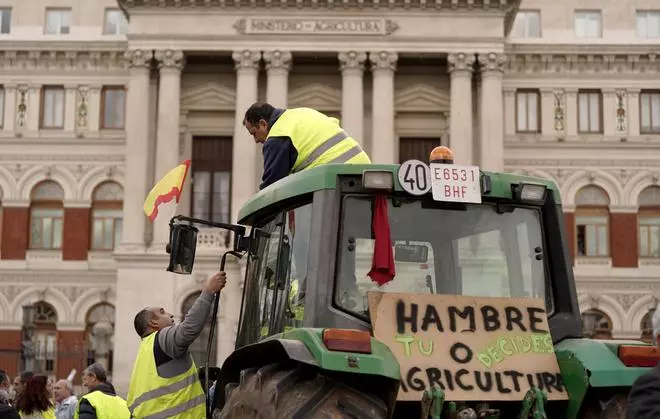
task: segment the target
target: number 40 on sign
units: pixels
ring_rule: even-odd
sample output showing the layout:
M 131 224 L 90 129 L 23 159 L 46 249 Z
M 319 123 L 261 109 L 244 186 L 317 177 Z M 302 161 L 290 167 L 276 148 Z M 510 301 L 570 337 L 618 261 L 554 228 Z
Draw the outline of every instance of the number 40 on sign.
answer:
M 478 166 L 465 166 L 450 164 L 431 163 L 430 166 L 420 160 L 410 160 L 405 162 L 400 166 L 398 174 L 399 181 L 403 189 L 407 192 L 414 195 L 424 195 L 431 189 L 434 200 L 439 201 L 469 203 L 481 203 L 480 171 Z

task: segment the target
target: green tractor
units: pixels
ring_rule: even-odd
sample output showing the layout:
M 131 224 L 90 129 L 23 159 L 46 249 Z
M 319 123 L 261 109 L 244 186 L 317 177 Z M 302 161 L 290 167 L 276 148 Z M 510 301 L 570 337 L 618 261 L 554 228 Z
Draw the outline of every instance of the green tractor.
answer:
M 257 193 L 240 209 L 238 226 L 178 216 L 170 221 L 170 272 L 188 274 L 192 273 L 198 223 L 233 231 L 233 248 L 222 257 L 222 269 L 227 255 L 246 258 L 246 271 L 235 350 L 219 368 L 206 366 L 199 369 L 206 392 L 214 380 L 216 391 L 207 401 L 207 418 L 344 418 L 367 419 L 396 418 L 625 418 L 626 398 L 633 381 L 658 361 L 652 346 L 639 341 L 593 340 L 584 338 L 558 188 L 549 180 L 511 174 L 482 171 L 478 167 L 454 165 L 451 157 L 439 163 L 413 160 L 399 165 L 323 165 L 287 177 Z M 459 356 L 428 352 L 424 345 L 411 345 L 419 358 L 406 358 L 389 336 L 399 339 L 402 329 L 375 333 L 373 297 L 394 294 L 411 301 L 437 298 L 474 298 L 539 302 L 547 331 L 547 352 L 557 369 L 557 375 L 529 374 L 517 393 L 503 387 L 499 393 L 474 392 L 474 376 L 470 388 L 451 377 L 452 359 Z M 534 358 L 524 354 L 515 363 L 534 369 Z M 218 305 L 217 294 L 209 346 L 213 336 Z M 395 276 L 387 272 L 387 260 L 394 261 Z M 428 328 L 428 313 L 417 322 Z M 494 373 L 499 388 L 505 373 Z M 438 330 L 436 343 L 442 344 L 445 334 Z M 551 397 L 559 388 L 566 397 Z

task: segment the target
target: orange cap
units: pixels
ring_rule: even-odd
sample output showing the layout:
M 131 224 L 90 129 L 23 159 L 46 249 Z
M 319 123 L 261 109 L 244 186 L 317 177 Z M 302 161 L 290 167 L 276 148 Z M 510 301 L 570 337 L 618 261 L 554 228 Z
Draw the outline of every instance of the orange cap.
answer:
M 453 153 L 448 147 L 444 146 L 437 146 L 431 151 L 430 156 L 430 163 L 453 163 L 454 159 L 453 157 Z

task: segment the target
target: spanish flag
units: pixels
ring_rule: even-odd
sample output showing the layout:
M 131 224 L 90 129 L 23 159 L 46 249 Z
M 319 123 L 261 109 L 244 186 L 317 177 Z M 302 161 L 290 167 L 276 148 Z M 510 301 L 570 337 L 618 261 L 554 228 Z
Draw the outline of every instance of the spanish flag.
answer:
M 178 204 L 183 186 L 190 164 L 190 160 L 186 160 L 170 171 L 153 187 L 144 203 L 143 208 L 150 221 L 154 221 L 158 214 L 158 207 L 162 204 L 170 202 L 174 197 Z

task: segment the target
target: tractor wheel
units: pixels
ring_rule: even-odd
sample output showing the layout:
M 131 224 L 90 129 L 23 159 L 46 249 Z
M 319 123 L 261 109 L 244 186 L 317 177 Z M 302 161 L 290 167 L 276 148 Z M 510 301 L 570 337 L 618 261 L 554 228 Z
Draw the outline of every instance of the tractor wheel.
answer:
M 387 408 L 384 401 L 319 374 L 316 370 L 281 364 L 270 364 L 257 369 L 248 369 L 241 371 L 240 384 L 229 384 L 225 390 L 225 404 L 222 410 L 216 409 L 213 415 L 214 419 L 282 419 L 286 418 L 303 419 L 383 419 L 387 417 Z
M 585 419 L 625 419 L 627 410 L 627 394 L 620 393 L 605 401 L 596 401 L 587 408 L 582 418 Z

